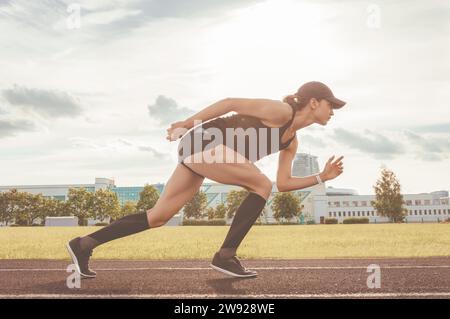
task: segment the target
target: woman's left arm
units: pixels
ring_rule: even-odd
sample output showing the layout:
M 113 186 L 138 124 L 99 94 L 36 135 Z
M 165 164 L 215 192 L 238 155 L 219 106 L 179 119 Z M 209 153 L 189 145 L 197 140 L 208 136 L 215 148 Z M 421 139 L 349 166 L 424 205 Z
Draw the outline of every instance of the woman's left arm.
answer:
M 318 184 L 315 175 L 304 177 L 293 177 L 291 174 L 292 162 L 297 151 L 298 145 L 297 137 L 295 137 L 288 147 L 279 153 L 279 158 L 277 174 L 277 180 L 276 182 L 278 191 L 285 192 L 306 188 Z M 343 157 L 342 156 L 332 163 L 333 156 L 328 161 L 323 172 L 322 171 L 319 175 L 323 182 L 335 178 L 343 172 L 343 167 L 341 161 Z

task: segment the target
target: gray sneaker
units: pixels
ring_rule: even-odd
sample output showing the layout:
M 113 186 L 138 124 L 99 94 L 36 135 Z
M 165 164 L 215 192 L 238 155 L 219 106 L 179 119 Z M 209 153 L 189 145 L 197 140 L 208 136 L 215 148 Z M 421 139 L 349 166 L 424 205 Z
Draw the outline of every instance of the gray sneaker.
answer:
M 221 272 L 234 277 L 254 277 L 258 275 L 256 271 L 249 270 L 242 266 L 239 260 L 236 256 L 226 259 L 221 258 L 218 251 L 214 256 L 214 257 L 210 265 L 210 267 Z

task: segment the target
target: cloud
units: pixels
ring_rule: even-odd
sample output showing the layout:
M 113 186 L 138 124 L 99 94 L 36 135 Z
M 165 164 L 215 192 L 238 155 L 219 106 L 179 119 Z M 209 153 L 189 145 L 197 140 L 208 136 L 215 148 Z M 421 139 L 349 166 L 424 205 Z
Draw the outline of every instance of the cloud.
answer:
M 300 148 L 303 143 L 304 143 L 308 145 L 308 146 L 321 147 L 325 147 L 326 145 L 323 141 L 322 139 L 309 135 L 301 135 L 299 138 L 299 142 Z
M 2 93 L 3 98 L 12 106 L 16 106 L 25 110 L 30 110 L 42 116 L 51 118 L 72 117 L 76 117 L 82 113 L 82 108 L 79 100 L 65 92 L 54 90 L 44 90 L 28 88 L 19 85 L 15 85 L 12 89 L 3 90 Z
M 71 0 L 48 0 L 36 1 L 17 0 L 13 1 L 0 1 L 0 17 L 26 27 L 45 32 L 54 35 L 67 36 L 67 22 L 71 16 L 79 13 L 68 9 L 73 4 L 79 5 L 80 28 L 88 31 L 90 35 L 85 38 L 97 41 L 99 36 L 105 41 L 123 36 L 134 30 L 152 22 L 166 18 L 189 18 L 206 16 L 211 17 L 217 17 L 229 10 L 242 7 L 264 1 L 262 0 L 192 0 L 188 1 L 172 0 L 117 0 L 113 1 L 95 0 L 79 0 L 75 2 Z
M 150 152 L 153 156 L 154 158 L 162 160 L 164 159 L 165 160 L 169 159 L 170 157 L 168 154 L 162 153 L 150 146 L 140 146 L 137 148 L 141 151 L 146 152 Z
M 0 138 L 11 136 L 15 136 L 17 133 L 35 131 L 36 129 L 35 125 L 31 122 L 26 120 L 4 120 L 0 119 Z
M 426 137 L 422 136 L 410 131 L 404 131 L 403 133 L 406 137 L 417 149 L 416 153 L 419 158 L 428 161 L 438 161 L 443 160 L 450 156 L 450 140 L 447 138 L 430 137 Z
M 54 24 L 59 20 L 63 19 L 66 20 L 69 15 L 67 11 L 69 4 L 59 0 L 50 0 L 34 1 L 32 2 L 24 0 L 15 0 L 13 1 L 8 1 L 2 5 L 0 5 L 0 16 L 3 20 L 12 22 L 23 28 L 23 27 L 51 33 L 54 35 L 58 30 L 54 28 Z
M 135 145 L 131 142 L 125 139 L 121 138 L 119 138 L 118 141 L 119 142 L 127 146 L 132 146 Z
M 154 118 L 161 124 L 169 124 L 174 121 L 181 120 L 193 114 L 193 111 L 187 108 L 179 107 L 175 100 L 166 97 L 160 94 L 153 105 L 149 105 L 148 108 L 150 116 Z
M 422 126 L 417 126 L 413 128 L 412 129 L 412 130 L 417 132 L 432 133 L 450 133 L 450 122 L 445 122 L 447 123 L 441 123 L 428 125 Z
M 109 151 L 126 153 L 130 153 L 130 150 L 145 152 L 151 153 L 152 157 L 157 160 L 170 160 L 170 154 L 160 152 L 154 148 L 150 146 L 144 145 L 131 141 L 121 138 L 103 141 L 96 141 L 89 138 L 79 137 L 70 138 L 73 147 L 94 150 L 102 152 Z
M 392 135 L 388 137 L 379 133 L 368 130 L 364 130 L 363 134 L 354 133 L 344 129 L 340 128 L 335 130 L 335 140 L 351 148 L 356 149 L 373 156 L 377 159 L 392 159 L 397 155 L 413 155 L 418 159 L 425 161 L 441 161 L 450 157 L 450 139 L 446 138 L 420 135 L 408 130 L 400 131 L 398 135 Z M 441 127 L 439 124 L 437 127 Z M 435 126 L 429 126 L 433 128 Z
M 82 8 L 88 13 L 87 17 L 91 20 L 90 15 L 97 14 L 102 11 L 105 12 L 115 11 L 116 14 L 108 13 L 117 19 L 112 19 L 108 25 L 99 26 L 98 31 L 107 32 L 114 36 L 111 31 L 122 32 L 138 28 L 159 19 L 170 18 L 189 18 L 205 16 L 216 17 L 229 10 L 247 6 L 264 0 L 230 0 L 226 1 L 220 0 L 193 0 L 187 1 L 171 0 L 159 1 L 137 0 L 135 1 L 121 1 L 114 3 L 114 8 L 110 2 L 104 2 L 98 6 L 89 8 L 88 2 L 85 4 L 81 3 Z M 123 11 L 119 18 L 117 18 L 117 11 Z M 88 6 L 85 10 L 85 6 Z
M 342 128 L 334 129 L 335 137 L 334 135 L 335 140 L 351 148 L 353 148 L 372 155 L 378 159 L 389 159 L 394 157 L 394 155 L 403 154 L 405 153 L 404 146 L 400 143 L 392 141 L 388 138 L 378 133 L 372 132 L 369 130 L 365 130 L 364 133 L 370 136 L 365 136 L 351 132 Z

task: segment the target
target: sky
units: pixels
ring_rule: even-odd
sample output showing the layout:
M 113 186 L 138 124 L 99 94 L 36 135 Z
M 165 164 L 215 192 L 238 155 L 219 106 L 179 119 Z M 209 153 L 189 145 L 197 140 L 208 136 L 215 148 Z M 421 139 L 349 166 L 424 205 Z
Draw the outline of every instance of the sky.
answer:
M 298 131 L 299 151 L 317 156 L 321 170 L 329 157 L 344 155 L 344 173 L 334 180 L 327 182 L 327 186 L 355 189 L 359 194 L 372 194 L 382 166 L 392 170 L 400 181 L 403 193 L 422 193 L 450 189 L 450 58 L 450 2 L 438 0 L 423 1 L 295 0 L 154 0 L 24 1 L 0 0 L 0 185 L 15 185 L 93 183 L 95 177 L 113 178 L 119 187 L 167 182 L 177 163 L 176 151 L 178 143 L 166 141 L 166 129 L 173 122 L 185 119 L 218 100 L 229 97 L 282 99 L 286 95 L 295 93 L 301 84 L 314 80 L 326 83 L 348 105 L 338 110 L 326 126 L 315 124 Z M 263 173 L 275 181 L 278 154 L 273 154 L 255 163 Z

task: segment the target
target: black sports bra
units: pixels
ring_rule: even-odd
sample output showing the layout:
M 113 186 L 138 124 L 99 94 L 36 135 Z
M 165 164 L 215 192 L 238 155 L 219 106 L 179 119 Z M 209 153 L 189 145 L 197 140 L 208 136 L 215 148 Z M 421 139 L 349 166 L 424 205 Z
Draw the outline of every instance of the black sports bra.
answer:
M 294 107 L 291 106 L 293 113 L 289 121 L 280 127 L 270 127 L 264 124 L 259 118 L 247 115 L 237 114 L 229 116 L 217 118 L 199 125 L 204 129 L 200 131 L 208 132 L 208 128 L 216 128 L 220 130 L 222 134 L 221 143 L 232 146 L 235 151 L 241 154 L 251 161 L 254 162 L 267 155 L 275 153 L 288 147 L 296 135 L 295 135 L 283 144 L 281 140 L 284 134 L 291 125 L 294 119 L 296 111 Z M 181 157 L 193 154 L 197 151 L 194 146 L 193 138 L 196 130 L 193 128 L 181 139 L 179 147 L 184 151 L 178 150 Z M 201 150 L 205 150 L 208 144 L 217 138 L 211 132 L 211 139 L 207 139 L 201 138 Z M 248 128 L 256 129 L 256 140 L 249 136 L 253 134 L 246 135 L 249 133 Z M 229 136 L 227 128 L 234 128 L 232 129 L 242 128 L 242 130 L 234 130 Z M 272 141 L 273 137 L 277 139 Z M 187 139 L 190 139 L 189 144 Z M 233 141 L 229 140 L 231 137 Z
M 266 139 L 267 138 L 265 149 L 260 155 L 260 146 L 266 142 L 260 140 L 260 135 L 258 130 L 256 145 L 257 152 L 256 159 L 254 156 L 250 159 L 250 153 L 248 144 L 250 143 L 247 137 L 244 156 L 250 160 L 255 161 L 267 155 L 275 153 L 288 147 L 292 141 L 296 137 L 295 133 L 289 140 L 282 144 L 282 138 L 285 132 L 291 125 L 295 116 L 296 110 L 291 106 L 293 113 L 289 121 L 280 127 L 270 127 L 264 124 L 259 118 L 247 115 L 237 114 L 225 117 L 220 117 L 213 120 L 202 125 L 206 130 L 209 127 L 215 127 L 220 129 L 224 132 L 226 128 L 241 128 L 245 130 L 248 128 L 253 128 L 257 130 L 262 129 L 267 129 Z M 278 136 L 278 140 L 277 143 L 272 143 L 272 136 Z M 225 132 L 223 137 L 227 136 Z M 236 146 L 236 142 L 232 144 Z M 275 130 L 279 130 L 276 133 Z
M 280 150 L 286 148 L 292 141 L 296 137 L 295 133 L 294 136 L 284 143 L 282 143 L 282 138 L 285 132 L 291 125 L 294 119 L 296 112 L 295 108 L 290 104 L 293 112 L 291 117 L 289 121 L 280 127 L 270 127 L 266 125 L 258 118 L 248 115 L 236 114 L 226 117 L 217 118 L 216 120 L 221 119 L 225 120 L 221 123 L 221 127 L 226 127 L 224 128 L 230 127 L 234 128 L 241 127 L 245 129 L 251 127 L 257 129 L 261 128 L 265 128 L 269 130 L 275 129 L 279 129 L 279 140 Z

